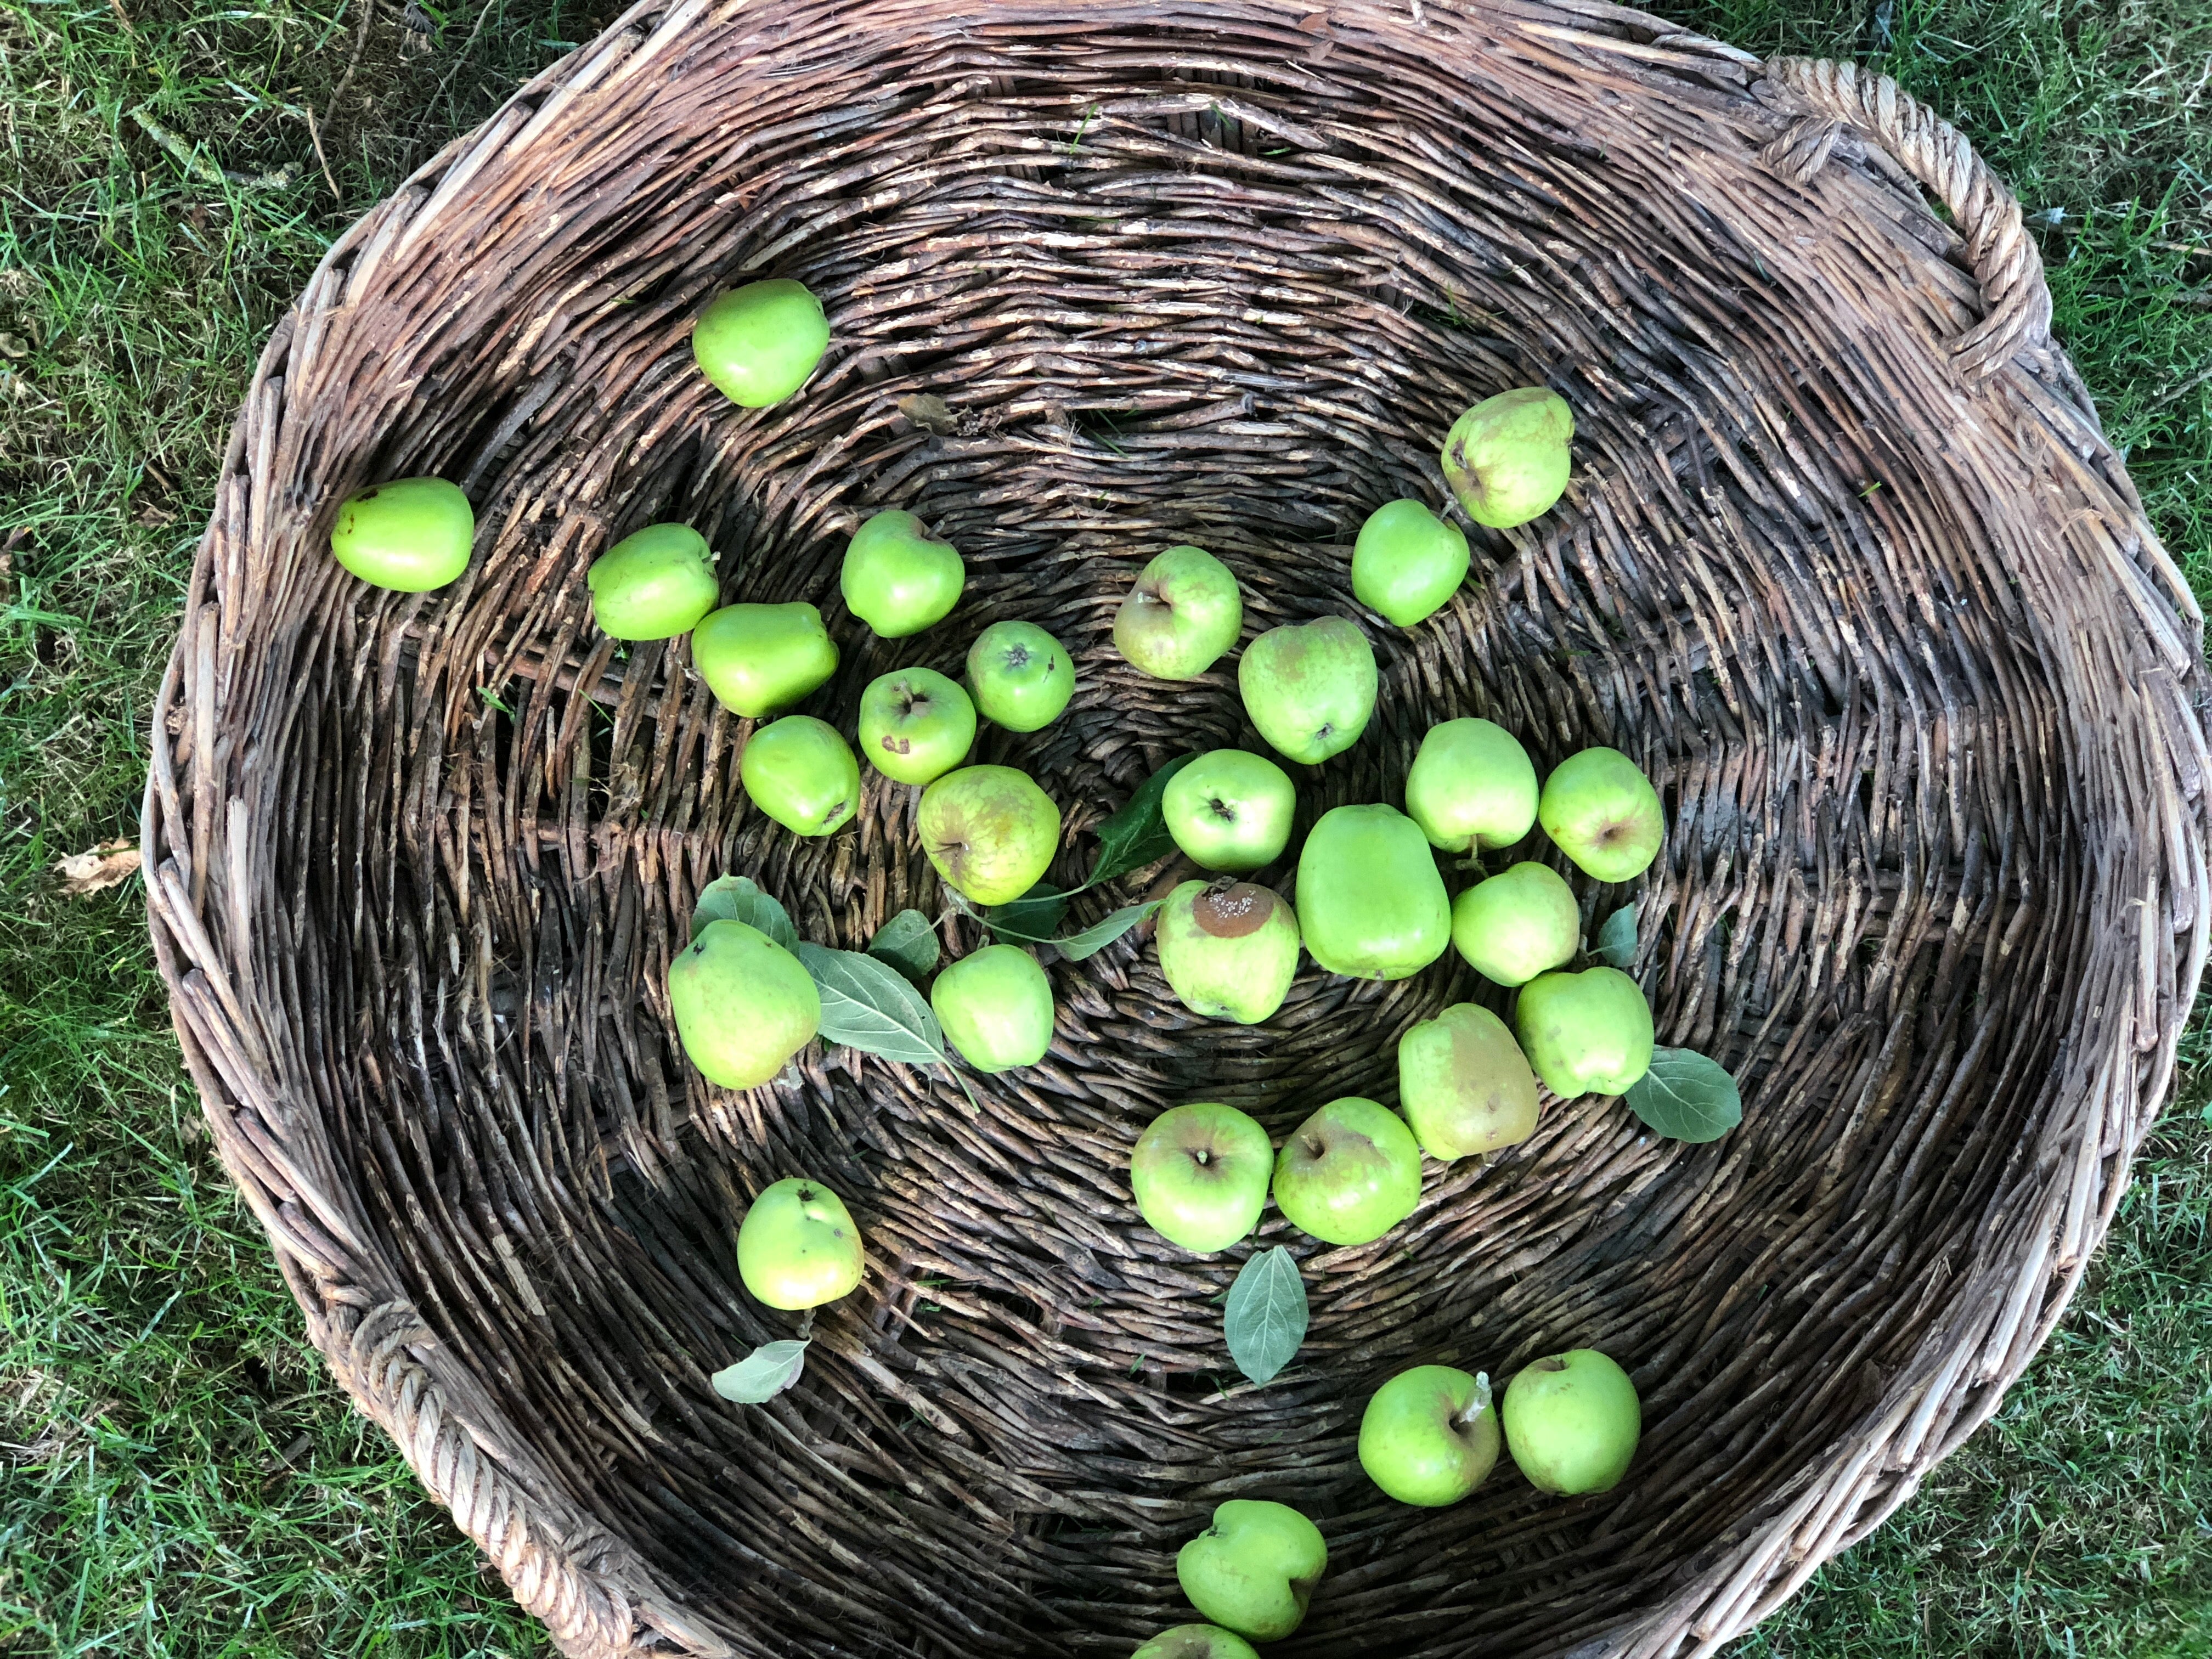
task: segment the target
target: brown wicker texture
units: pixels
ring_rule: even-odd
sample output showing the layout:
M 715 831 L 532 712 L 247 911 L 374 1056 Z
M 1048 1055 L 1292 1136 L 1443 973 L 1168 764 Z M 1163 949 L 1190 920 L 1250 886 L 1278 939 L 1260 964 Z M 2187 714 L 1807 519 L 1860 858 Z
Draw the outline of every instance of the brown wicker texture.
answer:
M 571 1655 L 1115 1655 L 1184 1617 L 1171 1554 L 1226 1496 L 1279 1496 L 1322 1522 L 1333 1566 L 1290 1656 L 1711 1654 L 1876 1523 L 1990 1412 L 2055 1322 L 2105 1229 L 2171 1071 L 2208 940 L 2199 617 L 2046 326 L 2049 300 L 2016 204 L 1955 133 L 1877 78 L 1745 54 L 1600 3 L 1141 0 L 686 3 L 628 19 L 534 82 L 344 237 L 273 337 L 236 430 L 156 719 L 145 825 L 155 939 L 205 1109 L 336 1373 Z M 1529 1145 L 1429 1175 L 1417 1217 L 1376 1246 L 1331 1251 L 1267 1221 L 1303 1260 L 1315 1321 L 1298 1365 L 1256 1391 L 1228 1365 L 1217 1301 L 1243 1256 L 1191 1258 L 1138 1222 L 1124 1172 L 1135 1134 L 1170 1103 L 1230 1098 L 1278 1133 L 1339 1093 L 1395 1097 L 1396 1036 L 1454 999 L 1504 1000 L 1451 960 L 1396 986 L 1304 974 L 1276 1019 L 1248 1031 L 1184 1016 L 1139 937 L 1053 971 L 1060 1023 L 1044 1064 L 978 1083 L 980 1118 L 943 1078 L 816 1047 L 782 1085 L 738 1096 L 702 1086 L 672 1042 L 662 981 L 696 890 L 725 870 L 753 873 L 817 939 L 854 946 L 901 907 L 943 908 L 913 835 L 914 792 L 872 776 L 856 825 L 803 843 L 747 806 L 734 764 L 750 725 L 717 709 L 678 643 L 619 651 L 589 626 L 583 570 L 615 535 L 672 517 L 708 533 L 730 596 L 819 602 L 845 658 L 809 708 L 848 726 L 866 680 L 915 659 L 951 671 L 988 620 L 1035 618 L 1075 650 L 1082 684 L 1066 719 L 982 751 L 1031 768 L 1068 811 L 1060 878 L 1080 875 L 1097 819 L 1174 754 L 1254 738 L 1227 665 L 1185 687 L 1138 677 L 1107 637 L 1137 561 L 1182 539 L 1223 554 L 1248 590 L 1247 632 L 1330 611 L 1359 614 L 1384 669 L 1379 713 L 1356 748 L 1301 777 L 1301 811 L 1391 798 L 1426 726 L 1472 712 L 1506 723 L 1546 765 L 1594 741 L 1626 747 L 1661 781 L 1671 817 L 1637 964 L 1667 1040 L 1716 1054 L 1744 1082 L 1746 1123 L 1711 1146 L 1656 1141 L 1614 1101 L 1552 1103 Z M 1490 1370 L 1588 1343 L 1628 1362 L 1647 1404 L 1644 1446 L 1616 1492 L 1553 1501 L 1505 1469 L 1462 1506 L 1419 1512 L 1382 1500 L 1352 1457 L 1366 1391 L 1416 1360 Z M 1375 504 L 1437 492 L 1439 434 L 1474 398 L 1530 381 L 1559 388 L 1581 422 L 1568 499 L 1525 530 L 1476 533 L 1477 580 L 1409 632 L 1357 611 L 1347 543 Z M 749 1194 L 803 1171 L 847 1196 L 870 1243 L 866 1285 L 821 1316 L 802 1383 L 766 1407 L 719 1401 L 708 1374 L 795 1325 L 741 1291 L 731 1242 Z M 744 272 L 798 275 L 824 297 L 836 338 L 817 380 L 783 408 L 741 412 L 696 374 L 686 327 L 706 296 Z M 477 560 L 451 589 L 419 599 L 368 591 L 327 556 L 334 504 L 368 481 L 429 471 L 478 503 Z M 911 642 L 875 641 L 836 599 L 842 532 L 883 504 L 921 511 L 968 553 L 972 585 L 951 621 Z M 1157 871 L 1079 902 L 1085 921 L 1163 879 Z

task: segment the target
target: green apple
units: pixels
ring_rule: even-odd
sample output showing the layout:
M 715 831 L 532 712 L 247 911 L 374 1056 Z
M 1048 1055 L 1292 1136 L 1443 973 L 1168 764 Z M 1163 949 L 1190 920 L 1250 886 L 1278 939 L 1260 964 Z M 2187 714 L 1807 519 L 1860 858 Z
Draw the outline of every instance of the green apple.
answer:
M 691 630 L 716 605 L 719 592 L 713 556 L 704 538 L 688 525 L 651 524 L 619 541 L 593 562 L 587 574 L 594 622 L 601 631 L 614 638 L 629 641 L 661 641 Z
M 748 1209 L 739 1227 L 736 1252 L 741 1279 L 753 1297 L 772 1307 L 790 1311 L 815 1307 L 845 1296 L 860 1284 L 865 1268 L 860 1233 L 842 1200 L 823 1183 L 801 1177 L 781 1180 L 765 1188 Z
M 1174 889 L 1158 912 L 1156 936 L 1162 972 L 1184 1006 L 1194 1013 L 1249 1025 L 1263 1022 L 1279 1008 L 1294 975 L 1299 952 L 1298 923 L 1291 906 L 1266 887 L 1223 878 L 1212 884 L 1189 880 Z
M 1388 502 L 1368 516 L 1358 534 L 1352 565 L 1352 588 L 1356 599 L 1401 628 L 1413 628 L 1449 600 L 1470 569 L 1470 553 L 1464 533 L 1416 499 L 1404 498 Z
M 1160 1632 L 1136 1650 L 1130 1659 L 1259 1659 L 1255 1649 L 1242 1638 L 1217 1626 L 1189 1623 Z
M 1632 1380 L 1617 1363 L 1595 1349 L 1577 1349 L 1538 1360 L 1518 1373 L 1506 1388 L 1502 1412 L 1504 1437 L 1513 1461 L 1530 1483 L 1546 1492 L 1571 1495 L 1608 1491 L 1620 1482 L 1635 1453 L 1641 1431 L 1640 1401 Z
M 740 781 L 750 799 L 776 823 L 802 836 L 826 836 L 853 818 L 860 799 L 860 780 L 857 761 L 836 729 L 812 716 L 789 714 L 754 732 L 740 755 Z
M 882 676 L 871 683 L 860 698 L 858 728 L 862 751 L 877 769 L 902 784 L 926 785 L 964 761 L 973 745 L 977 727 L 976 711 L 961 685 L 935 671 L 915 666 Z
M 1322 1107 L 1291 1133 L 1278 1155 L 1273 1188 L 1275 1202 L 1287 1219 L 1313 1237 L 1336 1246 L 1359 1245 L 1378 1239 L 1413 1212 L 1421 1193 L 1421 1150 L 1403 1120 L 1375 1101 L 1347 1096 Z
M 1051 723 L 1064 711 L 1076 687 L 1073 660 L 1052 635 L 1032 623 L 1002 620 L 984 629 L 971 647 L 966 659 L 966 673 L 978 711 L 982 717 L 1006 729 L 1020 732 L 1035 732 Z
M 1609 747 L 1593 747 L 1570 757 L 1546 778 L 1537 812 L 1547 833 L 1581 870 L 1601 882 L 1627 882 L 1642 874 L 1655 860 L 1663 841 L 1665 824 L 1661 799 L 1646 776 L 1626 755 Z
M 1572 890 L 1563 877 L 1542 864 L 1524 860 L 1462 891 L 1453 904 L 1451 938 L 1467 963 L 1499 985 L 1515 988 L 1572 959 L 1582 939 L 1580 913 Z
M 965 583 L 964 564 L 952 544 L 934 536 L 917 516 L 903 510 L 878 511 L 864 522 L 851 538 L 840 570 L 840 589 L 848 610 L 883 638 L 901 638 L 923 631 L 947 616 L 957 602 Z
M 985 906 L 1007 903 L 1028 891 L 1044 875 L 1058 849 L 1062 817 L 1055 804 L 1025 773 L 1002 765 L 963 767 L 935 781 L 923 793 L 917 822 L 923 849 L 942 879 L 973 902 Z
M 1654 1023 L 1648 1001 L 1632 977 L 1607 965 L 1573 972 L 1545 973 L 1521 989 L 1516 1011 L 1516 1029 L 1521 1048 L 1545 1085 L 1564 1099 L 1591 1092 L 1616 1096 L 1624 1093 L 1649 1071 L 1655 1043 Z
M 1333 615 L 1306 624 L 1279 627 L 1261 635 L 1243 653 L 1237 673 L 1244 708 L 1261 737 L 1274 749 L 1295 761 L 1315 764 L 1348 748 L 1364 732 L 1375 706 L 1379 678 L 1371 647 L 1355 623 Z
M 1233 1499 L 1217 1506 L 1209 1528 L 1188 1542 L 1178 1553 L 1176 1571 L 1185 1594 L 1204 1619 L 1255 1642 L 1274 1641 L 1291 1635 L 1303 1620 L 1311 1593 L 1327 1568 L 1328 1547 L 1316 1526 L 1296 1510 L 1269 1500 Z
M 1407 977 L 1434 962 L 1449 945 L 1451 908 L 1427 841 L 1412 820 L 1386 805 L 1339 806 L 1324 814 L 1310 832 L 1299 855 L 1294 900 L 1304 944 L 1316 963 L 1330 973 L 1393 981 Z
M 345 569 L 374 586 L 397 592 L 424 592 L 443 586 L 459 576 L 468 563 L 473 537 L 473 511 L 465 495 L 455 484 L 438 477 L 410 477 L 370 486 L 346 500 L 339 507 L 331 532 L 332 554 Z
M 1430 1364 L 1398 1373 L 1376 1389 L 1364 1411 L 1358 1438 L 1358 1456 L 1364 1469 L 1387 1497 L 1420 1507 L 1443 1507 L 1460 1502 L 1481 1485 L 1494 1466 L 1501 1447 L 1501 1433 L 1486 1376 Z
M 675 959 L 668 975 L 668 994 L 679 1041 L 691 1063 L 710 1081 L 733 1089 L 750 1088 L 769 1082 L 817 1032 L 821 1012 L 818 989 L 796 956 L 749 925 L 726 920 L 710 922 Z
M 1194 546 L 1179 544 L 1154 557 L 1139 574 L 1135 586 L 1117 613 L 1113 629 L 1114 642 L 1126 659 L 1146 674 L 1169 680 L 1189 680 L 1201 675 L 1236 643 L 1243 625 L 1243 604 L 1234 575 L 1220 560 Z
M 1537 821 L 1539 791 L 1534 767 L 1522 744 L 1501 726 L 1479 718 L 1461 718 L 1434 726 L 1425 734 L 1405 782 L 1407 811 L 1437 848 L 1455 854 L 1508 846 L 1523 838 Z
M 1220 749 L 1200 754 L 1172 775 L 1162 796 L 1162 815 L 1175 843 L 1202 869 L 1243 873 L 1265 866 L 1281 855 L 1291 834 L 1296 805 L 1296 789 L 1287 775 L 1271 760 L 1243 750 Z
M 1571 442 L 1576 428 L 1571 410 L 1563 398 L 1543 387 L 1526 387 L 1509 391 L 1483 400 L 1464 412 L 1449 429 L 1441 457 L 1446 481 L 1464 509 L 1478 524 L 1501 528 L 1519 526 L 1549 511 L 1564 492 L 1571 470 Z
M 815 606 L 807 603 L 732 605 L 714 611 L 696 625 L 691 638 L 692 659 L 719 702 L 737 714 L 755 719 L 775 713 L 799 701 L 830 678 L 838 663 L 838 653 Z
M 1487 1009 L 1470 1003 L 1448 1006 L 1433 1019 L 1414 1024 L 1401 1037 L 1397 1052 L 1401 1104 L 1406 1117 L 1425 1152 L 1443 1163 L 1519 1144 L 1534 1133 L 1540 1099 L 1534 1073 L 1502 1019 Z
M 1137 1206 L 1145 1221 L 1168 1240 L 1194 1252 L 1212 1254 L 1245 1238 L 1258 1223 L 1268 1191 L 1275 1158 L 1267 1133 L 1245 1113 L 1226 1104 L 1202 1103 L 1175 1107 L 1156 1117 L 1139 1138 L 1131 1156 L 1131 1180 Z
M 1054 1030 L 1054 1005 L 1048 975 L 1030 953 L 1013 945 L 998 944 L 979 949 L 942 970 L 931 986 L 930 1001 L 948 1040 L 975 1070 L 988 1073 L 1036 1064 L 1048 1049 Z
M 738 405 L 750 409 L 772 405 L 797 391 L 811 374 L 826 349 L 830 336 L 825 315 L 818 301 L 802 283 L 790 279 L 772 279 L 750 283 L 720 295 L 702 310 L 693 328 L 692 341 L 695 360 L 708 380 Z

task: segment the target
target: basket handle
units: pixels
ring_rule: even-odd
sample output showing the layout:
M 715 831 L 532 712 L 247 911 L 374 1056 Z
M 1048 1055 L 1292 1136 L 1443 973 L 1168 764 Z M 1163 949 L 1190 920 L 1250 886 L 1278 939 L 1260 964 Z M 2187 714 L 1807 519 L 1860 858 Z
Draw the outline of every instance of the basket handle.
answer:
M 1808 182 L 1827 160 L 1844 123 L 1880 142 L 1910 174 L 1944 203 L 1964 238 L 1985 307 L 1984 318 L 1950 344 L 1952 357 L 1962 371 L 1977 379 L 1988 376 L 2024 347 L 2040 346 L 2047 338 L 2052 306 L 2039 250 L 2026 229 L 2018 200 L 1960 131 L 1903 90 L 1887 76 L 1862 71 L 1848 62 L 1780 57 L 1765 62 L 1764 76 L 1796 93 L 1819 112 L 1802 118 L 1761 151 L 1762 161 L 1796 183 Z

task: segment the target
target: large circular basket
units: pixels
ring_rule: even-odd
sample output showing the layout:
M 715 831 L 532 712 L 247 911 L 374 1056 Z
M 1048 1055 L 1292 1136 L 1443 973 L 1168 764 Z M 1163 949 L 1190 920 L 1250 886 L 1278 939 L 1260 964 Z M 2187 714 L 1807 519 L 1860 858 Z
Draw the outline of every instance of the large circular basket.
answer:
M 2049 299 L 2016 204 L 1956 134 L 1879 78 L 1741 52 L 1599 3 L 1143 0 L 704 3 L 646 7 L 536 81 L 342 239 L 273 337 L 240 418 L 156 716 L 145 824 L 154 938 L 204 1107 L 333 1370 L 571 1655 L 1113 1655 L 1185 1618 L 1171 1556 L 1225 1497 L 1279 1497 L 1321 1522 L 1333 1565 L 1289 1655 L 1650 1656 L 1713 1652 L 1875 1525 L 1990 1413 L 2060 1315 L 2167 1086 L 2209 935 L 2200 618 L 2047 328 Z M 1430 1173 L 1416 1217 L 1375 1246 L 1328 1251 L 1272 1218 L 1251 1247 L 1194 1258 L 1138 1222 L 1125 1176 L 1133 1138 L 1167 1104 L 1227 1098 L 1279 1133 L 1335 1095 L 1395 1098 L 1397 1036 L 1451 1000 L 1501 995 L 1449 963 L 1392 986 L 1304 972 L 1279 1016 L 1248 1030 L 1184 1015 L 1139 935 L 1051 971 L 1060 1012 L 1044 1064 L 977 1081 L 978 1116 L 943 1075 L 815 1046 L 781 1083 L 740 1095 L 704 1086 L 672 1042 L 663 981 L 699 889 L 726 871 L 752 875 L 819 941 L 855 948 L 897 909 L 946 908 L 913 834 L 914 792 L 872 776 L 854 826 L 801 842 L 746 805 L 735 763 L 750 726 L 719 709 L 678 643 L 619 650 L 590 627 L 582 572 L 614 536 L 668 518 L 697 524 L 718 550 L 726 598 L 818 602 L 845 654 L 810 709 L 849 727 L 860 686 L 908 660 L 951 670 L 987 621 L 1033 618 L 1069 643 L 1082 683 L 1066 718 L 982 752 L 1031 769 L 1067 811 L 1060 879 L 1087 868 L 1093 826 L 1171 756 L 1255 738 L 1227 664 L 1190 686 L 1143 679 L 1113 652 L 1108 626 L 1139 561 L 1184 540 L 1224 556 L 1248 592 L 1247 632 L 1330 611 L 1358 617 L 1383 666 L 1379 712 L 1356 748 L 1301 775 L 1300 826 L 1332 805 L 1394 799 L 1421 732 L 1444 717 L 1492 716 L 1548 764 L 1593 742 L 1629 750 L 1662 785 L 1671 830 L 1644 882 L 1586 896 L 1592 921 L 1632 898 L 1662 1040 L 1714 1054 L 1741 1081 L 1744 1123 L 1709 1146 L 1656 1139 L 1613 1099 L 1551 1103 L 1529 1144 Z M 1630 1478 L 1602 1497 L 1547 1499 L 1505 1470 L 1459 1507 L 1418 1512 L 1382 1499 L 1352 1456 L 1365 1394 L 1399 1366 L 1437 1359 L 1498 1375 L 1572 1345 L 1629 1363 L 1648 1425 Z M 1516 384 L 1550 385 L 1578 412 L 1576 477 L 1556 512 L 1516 532 L 1477 532 L 1475 578 L 1436 619 L 1402 631 L 1355 605 L 1347 544 L 1374 505 L 1437 492 L 1437 441 L 1466 404 Z M 708 1374 L 795 1327 L 742 1291 L 731 1240 L 751 1194 L 801 1172 L 845 1194 L 869 1243 L 865 1286 L 817 1319 L 803 1380 L 763 1407 L 719 1400 Z M 824 298 L 834 343 L 804 394 L 760 413 L 729 405 L 692 368 L 687 328 L 708 295 L 750 273 L 798 276 Z M 419 598 L 367 590 L 328 556 L 335 504 L 370 481 L 428 471 L 458 481 L 477 505 L 476 558 L 451 588 Z M 881 506 L 917 510 L 967 552 L 971 586 L 950 622 L 911 642 L 874 640 L 836 597 L 844 532 Z M 1297 1365 L 1255 1390 L 1227 1362 L 1218 1302 L 1246 1250 L 1282 1242 L 1301 1256 L 1314 1322 Z M 1079 901 L 1085 921 L 1152 889 L 1158 868 Z

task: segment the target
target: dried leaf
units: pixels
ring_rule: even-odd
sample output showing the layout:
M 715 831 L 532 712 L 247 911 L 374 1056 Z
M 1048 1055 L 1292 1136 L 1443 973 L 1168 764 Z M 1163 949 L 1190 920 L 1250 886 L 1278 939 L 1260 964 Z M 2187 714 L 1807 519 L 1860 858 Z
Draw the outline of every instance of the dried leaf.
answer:
M 27 356 L 31 349 L 29 343 L 23 337 L 14 333 L 0 332 L 0 355 L 9 358 L 19 359 Z
M 92 850 L 61 859 L 53 867 L 62 876 L 64 894 L 74 897 L 88 896 L 119 885 L 141 867 L 141 854 L 136 845 L 126 838 L 103 842 Z
M 914 424 L 938 435 L 945 435 L 956 431 L 958 419 L 944 398 L 930 392 L 904 396 L 897 400 L 896 406 L 900 415 Z

